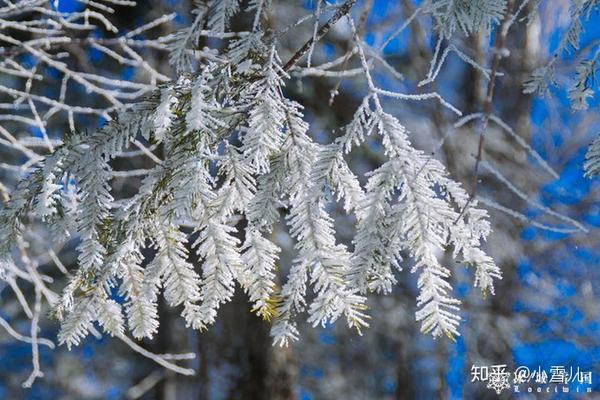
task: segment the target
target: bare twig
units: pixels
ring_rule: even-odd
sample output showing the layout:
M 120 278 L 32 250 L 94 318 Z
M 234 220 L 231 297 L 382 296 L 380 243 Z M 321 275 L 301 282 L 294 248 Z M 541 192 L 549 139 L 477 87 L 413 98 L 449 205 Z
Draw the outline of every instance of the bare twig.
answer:
M 330 30 L 341 18 L 349 13 L 356 2 L 356 0 L 349 0 L 342 4 L 330 19 L 303 45 L 288 61 L 283 67 L 283 71 L 287 71 L 297 64 L 304 55 L 308 52 L 315 42 L 317 42 L 325 36 Z
M 505 44 L 508 31 L 513 21 L 512 10 L 514 4 L 514 0 L 508 0 L 506 8 L 506 12 L 503 21 L 498 27 L 496 31 L 496 41 L 494 47 L 492 56 L 491 69 L 486 94 L 483 105 L 483 111 L 479 131 L 479 140 L 472 180 L 471 191 L 468 199 L 458 216 L 456 223 L 462 217 L 465 211 L 476 196 L 478 181 L 478 173 L 480 164 L 483 154 L 485 140 L 485 136 L 490 118 L 493 110 L 493 98 L 496 81 L 501 60 L 506 54 Z

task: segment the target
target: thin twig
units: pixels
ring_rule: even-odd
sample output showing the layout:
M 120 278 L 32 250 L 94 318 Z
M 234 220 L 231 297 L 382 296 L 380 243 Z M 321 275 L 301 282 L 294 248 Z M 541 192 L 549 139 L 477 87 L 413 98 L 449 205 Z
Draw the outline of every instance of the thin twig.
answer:
M 465 211 L 476 196 L 478 183 L 478 171 L 483 154 L 483 150 L 485 142 L 485 136 L 490 117 L 493 110 L 493 98 L 496 81 L 501 60 L 505 55 L 505 44 L 508 31 L 513 20 L 512 11 L 514 0 L 508 0 L 506 8 L 505 16 L 502 23 L 498 27 L 496 31 L 496 42 L 493 50 L 491 71 L 488 83 L 486 96 L 484 100 L 482 117 L 479 130 L 479 140 L 472 180 L 471 191 L 468 199 L 458 216 L 456 222 L 462 217 Z
M 314 44 L 324 37 L 337 22 L 344 16 L 348 14 L 356 2 L 356 0 L 349 0 L 342 4 L 330 19 L 317 31 L 316 35 L 314 35 L 293 55 L 283 67 L 283 71 L 287 71 L 297 64 L 302 57 L 307 53 Z
M 145 349 L 140 346 L 128 337 L 122 334 L 116 336 L 128 345 L 132 349 L 142 355 L 154 361 L 165 368 L 177 373 L 188 376 L 194 375 L 195 373 L 194 369 L 184 368 L 179 366 L 168 361 L 159 355 L 152 353 Z
M 25 388 L 30 388 L 36 379 L 44 376 L 40 368 L 39 353 L 38 327 L 39 318 L 41 311 L 41 290 L 36 286 L 35 289 L 35 299 L 34 314 L 31 320 L 31 337 L 32 359 L 33 369 L 26 381 L 21 384 Z

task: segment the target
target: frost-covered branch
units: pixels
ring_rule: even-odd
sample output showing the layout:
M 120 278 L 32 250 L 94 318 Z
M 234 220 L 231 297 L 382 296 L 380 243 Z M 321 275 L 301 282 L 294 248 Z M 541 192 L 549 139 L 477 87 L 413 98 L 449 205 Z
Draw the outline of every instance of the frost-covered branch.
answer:
M 10 334 L 32 344 L 34 370 L 27 384 L 40 375 L 38 345 L 50 343 L 37 337 L 37 326 L 44 304 L 61 323 L 58 341 L 70 348 L 79 344 L 91 333 L 116 337 L 138 352 L 172 371 L 188 375 L 194 372 L 174 364 L 169 357 L 149 353 L 131 339 L 151 338 L 158 332 L 160 295 L 173 307 L 179 307 L 187 326 L 204 331 L 217 321 L 222 306 L 232 300 L 238 285 L 248 296 L 252 313 L 272 323 L 273 342 L 283 345 L 299 338 L 298 319 L 304 317 L 313 326 L 331 324 L 341 317 L 359 332 L 369 325 L 367 293 L 389 293 L 398 282 L 398 272 L 408 266 L 417 276 L 416 318 L 424 332 L 452 337 L 459 335 L 460 303 L 451 286 L 454 269 L 441 254 L 472 267 L 475 286 L 490 294 L 502 272 L 483 248 L 492 228 L 486 211 L 478 207 L 477 180 L 469 193 L 451 177 L 442 162 L 416 146 L 400 115 L 391 114 L 388 101 L 431 102 L 461 117 L 462 112 L 437 90 L 409 93 L 384 87 L 377 74 L 381 69 L 400 81 L 401 75 L 384 52 L 389 43 L 420 17 L 432 17 L 439 36 L 424 84 L 436 82 L 450 52 L 489 80 L 483 111 L 463 117 L 455 126 L 480 121 L 474 180 L 481 164 L 518 196 L 536 208 L 583 231 L 584 226 L 532 200 L 483 159 L 484 137 L 490 120 L 524 148 L 554 177 L 557 173 L 504 122 L 493 114 L 492 102 L 507 33 L 526 2 L 513 14 L 513 1 L 425 1 L 379 44 L 370 48 L 360 36 L 353 15 L 354 0 L 335 5 L 316 2 L 315 9 L 279 30 L 271 26 L 274 3 L 267 1 L 198 1 L 189 26 L 157 39 L 136 39 L 173 19 L 173 15 L 158 16 L 128 32 L 117 32 L 107 39 L 84 34 L 94 27 L 114 32 L 117 28 L 110 21 L 111 1 L 81 12 L 61 13 L 44 2 L 25 2 L 35 17 L 28 21 L 14 3 L 0 9 L 0 24 L 26 34 L 18 37 L 1 32 L 3 62 L 0 67 L 12 79 L 0 85 L 6 112 L 0 118 L 0 144 L 26 160 L 3 162 L 0 167 L 13 175 L 6 183 L 0 181 L 0 267 L 8 288 L 31 323 L 31 337 L 22 336 L 0 320 Z M 307 79 L 339 79 L 334 91 L 342 90 L 341 80 L 351 80 L 363 98 L 351 121 L 326 144 L 317 141 L 302 104 L 292 98 L 290 81 Z M 72 239 L 78 259 L 72 268 L 63 265 L 53 249 L 48 256 L 64 275 L 60 295 L 47 288 L 50 279 L 32 259 L 25 241 L 46 228 L 56 250 Z M 90 47 L 117 64 L 143 71 L 147 79 L 139 82 L 77 68 L 63 51 L 66 45 L 80 49 Z M 499 23 L 490 69 L 477 63 L 451 39 L 456 35 L 486 32 Z M 340 57 L 323 61 L 319 51 L 320 41 L 336 27 L 349 44 Z M 347 153 L 370 144 L 379 160 L 371 171 L 358 175 Z M 280 40 L 312 18 L 314 23 L 284 64 Z M 143 50 L 169 51 L 169 61 L 176 74 L 174 81 L 143 55 Z M 288 229 L 295 254 L 289 268 L 282 268 L 277 232 Z M 57 72 L 58 90 L 55 97 L 36 89 L 46 70 Z M 99 129 L 88 131 L 76 129 L 81 116 L 102 116 L 107 122 Z M 334 220 L 339 213 L 349 217 L 353 237 L 344 241 Z M 247 13 L 252 25 L 233 32 L 231 18 Z M 74 88 L 87 90 L 94 102 L 80 104 L 70 96 Z M 523 216 L 489 200 L 480 202 L 523 221 Z M 588 156 L 588 171 L 597 171 L 597 150 Z M 35 288 L 34 304 L 23 294 L 22 283 Z M 37 140 L 25 139 L 17 126 L 39 134 Z M 122 182 L 131 182 L 135 193 L 120 191 Z M 84 37 L 71 41 L 69 33 L 76 30 Z M 321 26 L 319 17 L 327 12 L 330 18 Z M 22 61 L 22 56 L 35 58 L 32 66 Z

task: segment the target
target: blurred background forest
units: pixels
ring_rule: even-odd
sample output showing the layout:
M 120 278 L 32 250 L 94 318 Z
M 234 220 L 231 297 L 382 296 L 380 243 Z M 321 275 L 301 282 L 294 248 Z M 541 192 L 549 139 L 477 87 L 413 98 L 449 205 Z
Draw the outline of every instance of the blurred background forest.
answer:
M 550 60 L 568 24 L 568 0 L 541 1 L 541 11 L 510 29 L 506 45 L 511 55 L 502 60 L 493 106 L 495 115 L 513 130 L 492 121 L 488 129 L 484 158 L 493 168 L 480 170 L 479 194 L 495 201 L 490 207 L 494 231 L 486 247 L 504 273 L 494 295 L 483 299 L 471 286 L 467 270 L 458 265 L 453 279 L 463 302 L 461 336 L 454 341 L 422 334 L 414 320 L 416 280 L 408 271 L 400 272 L 393 295 L 370 297 L 371 326 L 361 337 L 341 324 L 316 329 L 302 324 L 301 339 L 287 348 L 271 347 L 269 324 L 252 314 L 241 290 L 232 303 L 225 305 L 215 326 L 202 333 L 186 329 L 178 311 L 161 304 L 159 337 L 142 345 L 157 354 L 197 352 L 196 359 L 184 362 L 198 373 L 186 378 L 166 370 L 114 339 L 90 337 L 74 350 L 40 348 L 44 377 L 27 390 L 20 386 L 31 370 L 31 346 L 16 341 L 0 329 L 0 399 L 110 399 L 133 398 L 162 399 L 367 399 L 496 398 L 494 393 L 481 384 L 471 383 L 471 365 L 507 364 L 510 371 L 521 364 L 532 368 L 565 365 L 594 371 L 594 391 L 600 391 L 600 289 L 600 179 L 583 178 L 583 165 L 586 148 L 599 131 L 598 99 L 591 99 L 588 111 L 573 111 L 569 105 L 568 86 L 573 77 L 573 61 L 584 59 L 600 47 L 600 15 L 596 10 L 582 22 L 584 30 L 579 50 L 561 53 L 557 65 L 557 85 L 546 98 L 523 93 L 523 84 L 535 68 Z M 394 102 L 386 104 L 411 132 L 415 145 L 441 159 L 454 179 L 470 185 L 478 139 L 475 123 L 456 124 L 457 118 L 436 101 Z M 330 143 L 337 129 L 350 121 L 366 89 L 361 79 L 316 76 L 292 70 L 287 93 L 305 106 L 315 141 Z M 437 39 L 428 16 L 417 16 L 408 28 L 384 48 L 375 78 L 379 86 L 412 94 L 427 90 L 416 85 L 426 77 Z M 158 45 L 139 48 L 139 55 L 152 69 L 118 62 L 103 51 L 83 43 L 66 49 L 70 68 L 139 84 L 137 95 L 143 95 L 146 87 L 172 76 L 167 52 Z M 176 14 L 133 38 L 140 41 L 168 35 L 190 22 L 191 1 L 139 0 L 136 7 L 116 6 L 110 21 L 124 33 L 164 15 Z M 437 91 L 466 114 L 481 111 L 487 84 L 482 74 L 451 52 L 437 79 L 428 89 Z M 367 43 L 375 48 L 419 7 L 420 0 L 361 0 L 353 11 L 362 17 L 359 28 Z M 19 110 L 1 107 L 0 124 L 27 148 L 41 140 L 58 141 L 69 129 L 68 115 L 58 115 L 45 126 L 45 130 L 13 117 Z M 316 47 L 311 59 L 314 66 L 345 55 L 351 45 L 348 27 L 340 22 Z M 28 55 L 19 61 L 44 77 L 34 88 L 48 98 L 61 96 L 62 72 Z M 317 1 L 274 0 L 276 13 L 269 18 L 277 30 L 314 11 Z M 536 205 L 543 205 L 578 220 L 589 229 L 589 234 L 566 234 L 542 229 L 546 218 Z M 489 65 L 491 45 L 485 33 L 455 36 L 451 43 L 482 65 Z M 0 287 L 0 315 L 19 332 L 28 332 L 30 322 L 21 316 L 9 287 Z M 25 158 L 0 141 L 0 178 L 4 185 L 13 185 Z M 312 35 L 314 20 L 310 20 L 279 39 L 283 54 L 289 57 Z M 352 153 L 351 166 L 359 174 L 382 163 L 378 152 L 367 149 Z M 67 93 L 70 103 L 106 107 L 103 97 L 75 85 Z M 551 176 L 518 144 L 512 132 L 529 143 L 560 176 Z M 78 129 L 93 130 L 105 121 L 100 115 L 83 114 L 74 116 Z M 285 230 L 276 232 L 277 243 L 284 249 L 282 265 L 290 265 L 293 242 Z M 78 12 L 85 8 L 84 2 L 59 0 L 53 5 L 63 12 Z M 0 72 L 0 85 L 22 90 L 27 81 Z M 58 323 L 43 315 L 41 337 L 55 338 Z M 136 191 L 139 179 L 116 180 L 124 197 Z M 73 244 L 61 250 L 60 257 L 67 268 L 76 261 Z M 339 213 L 336 226 L 349 228 L 337 239 L 349 242 L 352 223 Z M 35 261 L 57 280 L 62 279 L 47 256 Z M 250 14 L 234 18 L 234 29 L 247 29 L 252 23 Z M 122 169 L 144 168 L 143 161 L 122 159 Z M 109 39 L 116 34 L 99 27 L 90 35 Z M 0 90 L 3 106 L 14 101 L 6 90 Z M 526 197 L 514 192 L 494 171 L 498 171 Z M 201 38 L 217 47 L 224 40 Z M 498 208 L 498 204 L 519 212 L 519 216 Z

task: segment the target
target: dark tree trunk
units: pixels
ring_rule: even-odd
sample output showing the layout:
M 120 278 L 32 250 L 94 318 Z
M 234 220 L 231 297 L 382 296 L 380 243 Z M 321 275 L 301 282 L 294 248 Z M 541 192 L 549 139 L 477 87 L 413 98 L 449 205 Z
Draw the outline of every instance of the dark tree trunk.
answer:
M 263 399 L 284 400 L 297 399 L 294 387 L 296 379 L 295 365 L 291 349 L 274 347 L 269 333 L 270 325 L 251 312 L 247 297 L 239 289 L 232 302 L 224 305 L 220 311 L 219 323 L 207 332 L 200 334 L 198 351 L 201 365 L 198 378 L 200 389 L 199 400 L 216 398 L 257 400 Z M 213 374 L 217 371 L 222 372 L 218 378 Z M 223 393 L 218 393 L 220 385 L 224 388 Z M 217 382 L 222 379 L 226 382 Z

